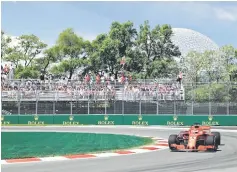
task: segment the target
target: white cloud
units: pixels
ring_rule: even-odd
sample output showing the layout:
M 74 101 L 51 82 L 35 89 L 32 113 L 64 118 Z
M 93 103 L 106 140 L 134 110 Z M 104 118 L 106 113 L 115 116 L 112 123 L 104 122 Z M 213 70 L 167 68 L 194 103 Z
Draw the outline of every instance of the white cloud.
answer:
M 171 4 L 171 8 L 172 6 L 174 10 L 177 9 L 181 12 L 182 15 L 182 11 L 184 16 L 188 15 L 190 19 L 201 20 L 209 19 L 213 20 L 213 19 L 217 20 L 233 22 L 237 21 L 237 6 L 225 5 L 225 6 L 210 4 L 212 3 L 193 2 L 181 2 L 177 3 Z
M 225 9 L 221 8 L 218 8 L 214 9 L 216 17 L 220 20 L 231 21 L 236 21 L 237 19 L 237 11 L 236 13 L 237 9 L 235 9 L 236 11 L 232 10 L 229 9 L 228 11 Z

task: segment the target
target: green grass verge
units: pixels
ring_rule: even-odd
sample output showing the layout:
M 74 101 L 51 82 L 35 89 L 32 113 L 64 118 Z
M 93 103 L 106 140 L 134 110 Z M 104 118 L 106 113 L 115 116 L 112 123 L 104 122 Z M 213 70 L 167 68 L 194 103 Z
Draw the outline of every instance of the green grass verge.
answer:
M 39 157 L 56 156 L 72 154 L 99 153 L 99 152 L 120 150 L 137 147 L 153 143 L 153 140 L 150 138 L 145 138 L 134 136 L 123 135 L 107 134 L 86 133 L 82 133 L 44 132 L 2 132 L 2 139 L 1 152 L 2 150 L 1 158 L 4 159 L 20 158 Z

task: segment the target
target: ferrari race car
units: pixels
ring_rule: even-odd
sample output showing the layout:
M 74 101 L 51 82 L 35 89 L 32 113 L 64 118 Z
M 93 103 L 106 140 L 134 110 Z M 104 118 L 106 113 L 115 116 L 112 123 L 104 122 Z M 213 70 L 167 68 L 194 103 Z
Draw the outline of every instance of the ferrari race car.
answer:
M 174 134 L 170 135 L 168 140 L 168 144 L 171 151 L 196 151 L 194 152 L 201 151 L 217 151 L 218 147 L 221 143 L 221 136 L 219 132 L 211 132 L 210 129 L 211 129 L 210 126 L 202 126 L 199 124 L 193 124 L 195 125 L 191 126 L 189 130 L 185 131 L 181 131 L 178 135 Z

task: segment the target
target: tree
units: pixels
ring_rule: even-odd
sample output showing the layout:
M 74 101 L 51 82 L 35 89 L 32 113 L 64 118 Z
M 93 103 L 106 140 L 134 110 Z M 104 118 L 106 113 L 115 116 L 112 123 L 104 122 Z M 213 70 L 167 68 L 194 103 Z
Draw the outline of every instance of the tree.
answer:
M 116 73 L 114 72 L 119 70 L 120 63 L 119 65 L 119 43 L 121 43 L 117 40 L 112 40 L 112 39 L 108 37 L 103 41 L 102 45 L 99 50 L 100 59 L 101 61 L 104 65 L 105 69 L 107 69 L 109 70 L 111 74 L 115 74 Z
M 145 57 L 144 59 L 145 55 L 144 52 L 143 52 L 137 47 L 135 47 L 135 48 L 127 50 L 126 61 L 126 63 L 124 65 L 124 69 L 129 72 L 136 74 L 138 74 L 142 72 L 143 70 L 144 61 Z
M 8 52 L 9 48 L 9 43 L 11 42 L 11 38 L 10 37 L 5 35 L 4 31 L 1 31 L 1 57 L 3 60 Z
M 43 43 L 37 36 L 33 35 L 23 35 L 18 38 L 19 42 L 19 45 L 17 51 L 22 55 L 21 60 L 25 61 L 24 62 L 24 67 L 28 67 L 28 66 L 32 65 L 33 60 L 41 53 L 43 52 L 43 51 L 47 46 L 47 44 Z
M 57 53 L 62 55 L 62 59 L 60 63 L 54 66 L 53 66 L 51 71 L 55 74 L 69 73 L 69 74 L 68 78 L 71 79 L 76 70 L 80 67 L 82 67 L 89 62 L 88 60 L 84 55 L 85 50 L 84 49 L 84 42 L 83 38 L 78 36 L 74 33 L 73 29 L 69 28 L 60 33 L 56 44 L 57 48 L 58 46 L 57 51 L 58 49 Z
M 130 21 L 128 21 L 124 23 L 114 22 L 111 25 L 109 36 L 112 40 L 117 40 L 119 44 L 118 46 L 119 52 L 119 56 L 121 57 L 126 56 L 128 48 L 129 48 L 133 47 L 134 43 L 137 33 L 136 29 L 134 27 L 132 22 Z
M 54 46 L 44 51 L 44 53 L 43 57 L 36 59 L 36 65 L 41 69 L 43 73 L 47 73 L 47 69 L 49 68 L 50 64 L 57 62 L 62 58 L 60 53 L 59 48 L 58 46 Z
M 185 58 L 183 63 L 182 64 L 182 65 L 184 68 L 183 72 L 185 73 L 185 80 L 189 82 L 193 82 L 195 83 L 200 81 L 200 74 L 202 73 L 203 65 L 204 67 L 204 62 L 202 54 L 198 52 L 192 52 L 194 51 L 190 52 L 189 52 Z
M 26 66 L 26 67 L 21 64 L 19 64 L 15 71 L 15 78 L 18 79 L 22 79 L 20 78 L 27 79 L 38 79 L 40 74 L 40 72 L 39 68 L 35 65 Z
M 186 56 L 184 61 L 184 65 L 186 69 L 185 74 L 185 81 L 190 81 L 194 84 L 191 91 L 186 89 L 187 97 L 194 98 L 196 102 L 214 101 L 221 102 L 225 102 L 229 100 L 233 100 L 235 99 L 232 95 L 237 92 L 233 86 L 235 86 L 228 82 L 231 81 L 231 77 L 236 68 L 236 64 L 234 63 L 235 57 L 235 49 L 231 46 L 225 46 L 220 48 L 220 50 L 214 51 L 206 51 L 202 53 L 195 52 L 191 52 Z M 204 82 L 200 84 L 196 82 Z
M 228 80 L 231 81 L 233 81 L 235 77 L 235 73 L 237 72 L 237 58 L 236 51 L 233 46 L 229 45 L 228 45 L 221 47 L 222 57 L 223 61 L 225 62 L 221 64 L 226 68 L 227 75 L 229 76 Z
M 3 58 L 5 61 L 13 63 L 15 66 L 15 68 L 19 68 L 18 67 L 21 63 L 23 57 L 23 53 L 18 49 L 21 47 L 17 46 L 13 46 L 15 47 L 10 47 L 7 49 L 7 53 L 4 54 L 4 58 Z
M 39 74 L 39 68 L 37 68 L 36 61 L 37 56 L 40 55 L 47 46 L 47 45 L 42 42 L 37 36 L 33 35 L 23 35 L 17 38 L 17 42 L 11 46 L 9 46 L 6 48 L 4 48 L 8 51 L 5 51 L 3 58 L 5 61 L 12 62 L 15 66 L 15 74 L 16 78 L 25 78 L 29 77 L 36 78 Z
M 151 29 L 148 21 L 145 21 L 143 25 L 140 25 L 140 29 L 137 40 L 139 48 L 145 53 L 145 62 L 144 67 L 147 72 L 147 77 L 155 77 L 157 74 L 157 72 L 163 72 L 165 71 L 165 75 L 168 73 L 173 74 L 168 71 L 169 70 L 168 66 L 170 63 L 173 65 L 175 64 L 174 57 L 177 57 L 181 55 L 181 54 L 177 46 L 174 45 L 171 40 L 172 33 L 172 29 L 171 26 L 167 25 L 163 25 L 161 26 L 157 25 L 154 29 Z M 163 68 L 159 71 L 158 66 Z M 176 64 L 174 68 L 177 68 Z
M 94 73 L 98 73 L 101 69 L 105 68 L 106 65 L 103 65 L 103 63 L 100 56 L 100 50 L 104 41 L 108 37 L 107 34 L 101 34 L 97 36 L 96 39 L 91 42 L 87 41 L 86 41 L 84 45 L 85 47 L 85 53 L 89 61 L 89 63 L 84 70 L 84 73 L 88 73 L 89 71 L 93 71 Z

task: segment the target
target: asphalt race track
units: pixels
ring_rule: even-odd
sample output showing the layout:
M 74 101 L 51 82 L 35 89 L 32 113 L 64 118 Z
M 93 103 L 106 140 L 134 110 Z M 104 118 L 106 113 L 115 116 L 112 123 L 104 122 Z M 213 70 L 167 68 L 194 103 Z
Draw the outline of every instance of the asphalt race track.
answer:
M 220 147 L 220 151 L 213 153 L 170 152 L 168 149 L 156 152 L 122 156 L 93 159 L 84 159 L 65 161 L 45 162 L 33 163 L 11 164 L 2 165 L 2 171 L 5 172 L 173 172 L 171 171 L 180 172 L 237 172 L 237 132 L 231 132 L 221 131 L 223 145 Z M 170 134 L 177 133 L 182 129 L 175 130 L 167 129 L 158 129 L 147 127 L 143 128 L 119 127 L 114 128 L 110 127 L 109 129 L 104 127 L 99 128 L 89 127 L 62 127 L 64 128 L 56 127 L 2 127 L 2 131 L 17 130 L 19 131 L 26 130 L 62 131 L 85 132 L 114 133 L 125 134 L 137 134 L 147 136 L 167 138 Z

